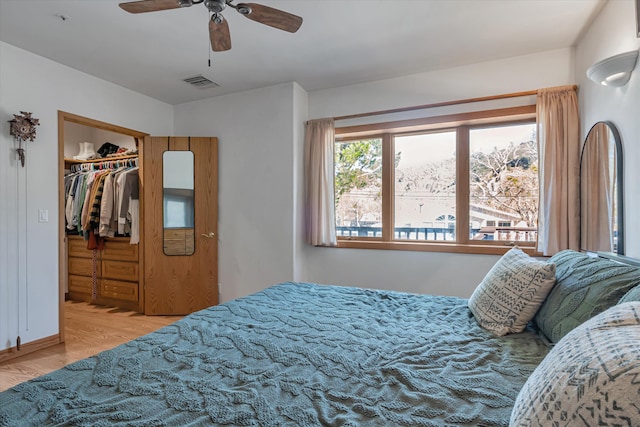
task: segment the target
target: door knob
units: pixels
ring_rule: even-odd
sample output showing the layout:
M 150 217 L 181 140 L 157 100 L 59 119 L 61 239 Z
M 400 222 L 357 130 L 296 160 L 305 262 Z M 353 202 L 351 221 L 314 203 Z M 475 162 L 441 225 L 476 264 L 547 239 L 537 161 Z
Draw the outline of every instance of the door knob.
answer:
M 207 234 L 200 234 L 204 237 L 209 238 L 215 238 L 215 234 L 214 232 L 210 232 Z

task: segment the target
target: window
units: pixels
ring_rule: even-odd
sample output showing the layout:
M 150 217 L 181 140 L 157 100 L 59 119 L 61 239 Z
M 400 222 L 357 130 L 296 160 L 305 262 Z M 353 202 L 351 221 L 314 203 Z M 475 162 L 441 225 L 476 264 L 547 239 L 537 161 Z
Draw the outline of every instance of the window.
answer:
M 535 123 L 526 123 L 513 125 L 492 126 L 469 129 L 469 169 L 470 179 L 469 202 L 469 217 L 471 226 L 470 239 L 494 240 L 516 242 L 520 244 L 536 241 L 538 209 L 538 159 L 535 132 Z
M 382 217 L 382 139 L 377 138 L 337 142 L 335 152 L 335 176 L 336 224 L 341 235 L 374 237 L 381 235 Z
M 455 241 L 456 227 L 456 132 L 451 130 L 394 136 L 394 210 L 395 238 L 412 240 Z
M 408 126 L 387 123 L 363 126 L 364 131 L 336 129 L 335 170 L 336 223 L 339 246 L 354 247 L 488 253 L 502 253 L 515 244 L 533 249 L 536 238 L 538 201 L 538 160 L 536 140 L 535 106 L 468 114 L 468 120 L 456 116 L 455 124 L 446 117 L 440 121 L 432 119 L 424 125 L 412 123 Z

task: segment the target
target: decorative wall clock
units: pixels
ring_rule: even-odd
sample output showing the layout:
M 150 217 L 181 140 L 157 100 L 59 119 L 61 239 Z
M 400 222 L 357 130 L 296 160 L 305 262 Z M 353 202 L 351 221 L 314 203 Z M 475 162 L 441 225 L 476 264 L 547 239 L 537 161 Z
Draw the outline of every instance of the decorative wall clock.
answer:
M 39 119 L 32 117 L 32 113 L 21 111 L 19 115 L 14 114 L 14 119 L 10 120 L 10 133 L 18 143 L 18 147 L 16 150 L 21 162 L 21 166 L 24 167 L 25 163 L 25 151 L 22 146 L 22 142 L 27 140 L 34 141 L 36 136 L 36 130 L 35 126 L 39 125 Z

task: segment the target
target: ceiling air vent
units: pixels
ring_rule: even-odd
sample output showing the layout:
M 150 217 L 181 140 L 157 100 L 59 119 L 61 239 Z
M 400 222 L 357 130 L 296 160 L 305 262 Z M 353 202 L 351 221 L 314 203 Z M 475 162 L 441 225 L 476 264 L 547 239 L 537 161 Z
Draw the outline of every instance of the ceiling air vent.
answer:
M 204 89 L 217 87 L 220 86 L 216 83 L 201 75 L 196 76 L 184 79 L 183 81 L 195 87 L 200 89 Z

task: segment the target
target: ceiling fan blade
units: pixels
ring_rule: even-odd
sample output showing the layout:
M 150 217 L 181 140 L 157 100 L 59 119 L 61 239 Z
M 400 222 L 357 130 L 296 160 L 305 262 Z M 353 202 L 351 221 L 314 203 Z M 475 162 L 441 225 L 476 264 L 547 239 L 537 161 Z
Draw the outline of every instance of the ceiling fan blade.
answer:
M 221 22 L 217 23 L 213 17 L 210 21 L 209 25 L 210 39 L 212 50 L 218 52 L 225 51 L 231 49 L 231 40 L 228 23 L 227 23 L 226 19 L 222 18 Z
M 140 1 L 135 1 L 123 3 L 119 4 L 120 8 L 130 13 L 140 13 L 158 11 L 179 8 L 180 6 L 178 0 L 138 0 Z
M 254 3 L 239 3 L 236 7 L 239 11 L 248 7 L 251 12 L 247 14 L 243 13 L 243 15 L 252 20 L 275 28 L 294 33 L 299 29 L 302 24 L 303 19 L 300 17 L 281 10 Z

